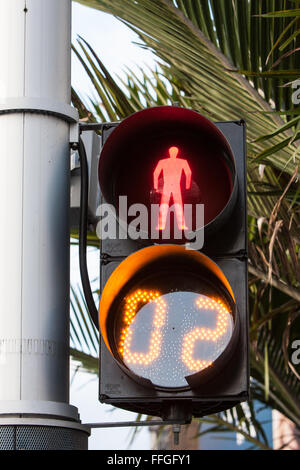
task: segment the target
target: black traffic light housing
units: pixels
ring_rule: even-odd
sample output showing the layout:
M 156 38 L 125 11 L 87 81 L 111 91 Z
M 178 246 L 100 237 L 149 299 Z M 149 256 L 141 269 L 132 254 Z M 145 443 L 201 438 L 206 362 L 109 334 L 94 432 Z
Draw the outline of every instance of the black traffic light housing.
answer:
M 100 343 L 99 395 L 100 401 L 122 408 L 167 419 L 175 405 L 185 409 L 195 417 L 207 415 L 230 408 L 247 399 L 249 394 L 248 297 L 247 262 L 247 222 L 246 199 L 246 154 L 245 123 L 241 121 L 215 123 L 215 125 L 222 134 L 230 146 L 234 160 L 235 169 L 234 202 L 229 214 L 221 214 L 213 231 L 205 230 L 205 241 L 201 252 L 212 260 L 222 271 L 230 284 L 235 298 L 239 319 L 239 336 L 234 351 L 226 363 L 219 369 L 217 374 L 203 383 L 195 383 L 188 389 L 161 389 L 149 386 L 144 382 L 135 380 L 126 368 L 121 366 L 109 350 L 101 334 Z M 101 241 L 100 290 L 101 294 L 107 282 L 118 266 L 131 254 L 154 245 L 152 240 L 106 240 Z M 120 124 L 106 124 L 103 129 L 102 138 L 102 149 L 109 138 Z M 100 184 L 102 179 L 102 189 L 108 177 L 110 189 L 114 187 L 113 174 L 109 175 L 108 167 L 100 175 Z M 102 155 L 107 161 L 110 151 L 105 154 L 102 152 L 100 159 L 100 171 Z M 105 200 L 112 203 L 108 192 Z M 172 108 L 170 112 L 175 111 L 182 108 Z

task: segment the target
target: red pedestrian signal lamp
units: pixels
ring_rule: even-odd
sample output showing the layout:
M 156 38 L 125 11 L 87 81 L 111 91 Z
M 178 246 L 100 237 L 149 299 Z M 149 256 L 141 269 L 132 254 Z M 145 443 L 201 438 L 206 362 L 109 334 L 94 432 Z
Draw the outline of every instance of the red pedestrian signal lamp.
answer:
M 181 187 L 182 172 L 185 176 L 186 184 L 185 182 L 186 190 L 189 190 L 191 186 L 192 173 L 187 160 L 177 158 L 180 150 L 176 147 L 171 147 L 169 150 L 169 157 L 159 161 L 154 172 L 154 189 L 161 192 L 161 196 L 158 225 L 156 229 L 161 231 L 165 230 L 171 198 L 173 201 L 179 230 L 189 230 L 185 222 L 183 201 Z M 162 181 L 161 188 L 159 188 L 159 178 L 162 174 Z
M 226 219 L 232 211 L 238 194 L 237 168 L 230 144 L 219 128 L 198 113 L 186 109 L 167 106 L 147 109 L 134 114 L 117 125 L 107 126 L 103 133 L 103 147 L 99 164 L 99 181 L 104 201 L 117 208 L 119 224 L 123 227 L 130 226 L 132 220 L 135 215 L 128 214 L 128 210 L 123 210 L 121 198 L 126 198 L 126 208 L 134 208 L 137 204 L 147 208 L 148 218 L 141 228 L 141 246 L 149 245 L 144 240 L 160 243 L 173 242 L 185 244 L 205 228 L 206 233 L 210 233 Z M 166 215 L 170 217 L 172 207 L 176 223 L 169 222 L 172 237 L 166 237 L 164 233 Z M 197 208 L 200 204 L 204 206 L 204 220 L 197 218 Z M 179 229 L 185 233 L 175 240 L 174 231 Z M 184 206 L 191 207 L 191 212 L 184 211 Z M 183 217 L 188 228 L 184 231 Z M 240 125 L 240 135 L 245 127 Z M 132 249 L 128 249 L 126 254 L 130 254 Z M 237 128 L 233 123 L 230 126 Z
M 115 209 L 118 228 L 116 237 L 104 237 L 101 243 L 101 297 L 99 313 L 100 337 L 100 401 L 126 409 L 163 418 L 202 416 L 227 409 L 247 399 L 249 388 L 247 279 L 247 237 L 245 143 L 245 126 L 243 120 L 214 124 L 196 112 L 181 108 L 167 106 L 149 109 L 136 113 L 118 124 L 105 125 L 102 136 L 103 144 L 99 165 L 99 179 L 103 201 Z M 192 249 L 192 235 L 196 240 L 201 232 L 205 243 L 198 249 Z M 140 227 L 133 220 L 136 210 L 145 209 L 146 221 L 138 218 Z M 131 224 L 135 226 L 140 237 L 129 238 Z M 204 210 L 203 218 L 197 219 L 197 206 Z M 121 206 L 125 197 L 128 210 L 126 214 Z M 168 223 L 172 230 L 166 230 Z

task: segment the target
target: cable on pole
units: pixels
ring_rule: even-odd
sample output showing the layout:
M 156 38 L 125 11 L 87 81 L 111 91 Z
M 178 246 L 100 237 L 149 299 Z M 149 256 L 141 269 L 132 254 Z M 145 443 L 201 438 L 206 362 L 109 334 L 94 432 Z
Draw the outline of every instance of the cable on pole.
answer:
M 89 278 L 87 263 L 87 239 L 88 217 L 88 201 L 89 179 L 89 174 L 87 158 L 84 144 L 80 136 L 78 145 L 78 149 L 80 161 L 80 180 L 81 184 L 80 195 L 80 208 L 79 231 L 79 260 L 80 272 L 84 295 L 90 316 L 97 329 L 99 330 L 98 312 L 93 295 Z

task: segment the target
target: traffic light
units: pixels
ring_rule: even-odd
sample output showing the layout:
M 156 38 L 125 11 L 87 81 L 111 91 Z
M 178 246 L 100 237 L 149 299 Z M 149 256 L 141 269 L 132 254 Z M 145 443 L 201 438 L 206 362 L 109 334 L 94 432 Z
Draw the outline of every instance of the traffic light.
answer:
M 102 148 L 99 164 L 99 180 L 103 205 L 101 232 L 101 258 L 100 269 L 101 295 L 99 312 L 100 338 L 100 401 L 125 409 L 166 419 L 175 416 L 204 416 L 230 408 L 248 399 L 249 381 L 248 348 L 246 172 L 245 153 L 245 123 L 241 121 L 213 123 L 198 113 L 184 108 L 166 106 L 146 109 L 136 113 L 119 123 L 105 124 L 102 134 Z

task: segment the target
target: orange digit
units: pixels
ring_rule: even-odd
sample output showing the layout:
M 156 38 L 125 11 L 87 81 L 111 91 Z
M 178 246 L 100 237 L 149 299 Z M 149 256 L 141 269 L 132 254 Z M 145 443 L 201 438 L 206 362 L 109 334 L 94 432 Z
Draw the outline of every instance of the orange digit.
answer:
M 206 297 L 201 297 L 196 300 L 196 305 L 201 309 L 217 311 L 217 324 L 216 329 L 213 330 L 208 328 L 196 328 L 185 336 L 183 342 L 182 354 L 181 357 L 186 366 L 192 371 L 199 372 L 211 366 L 213 363 L 206 360 L 194 359 L 193 357 L 195 342 L 198 340 L 215 342 L 227 332 L 230 313 L 221 301 Z
M 148 365 L 156 360 L 159 356 L 161 351 L 162 337 L 162 327 L 164 326 L 166 314 L 166 304 L 158 292 L 146 291 L 139 290 L 126 299 L 126 303 L 124 320 L 125 326 L 122 331 L 119 346 L 119 351 L 122 355 L 125 362 L 129 364 L 133 364 Z M 153 324 L 154 328 L 151 334 L 148 353 L 131 352 L 131 347 L 133 331 L 130 327 L 136 315 L 138 306 L 141 303 L 145 304 L 155 302 L 155 314 L 153 320 Z

